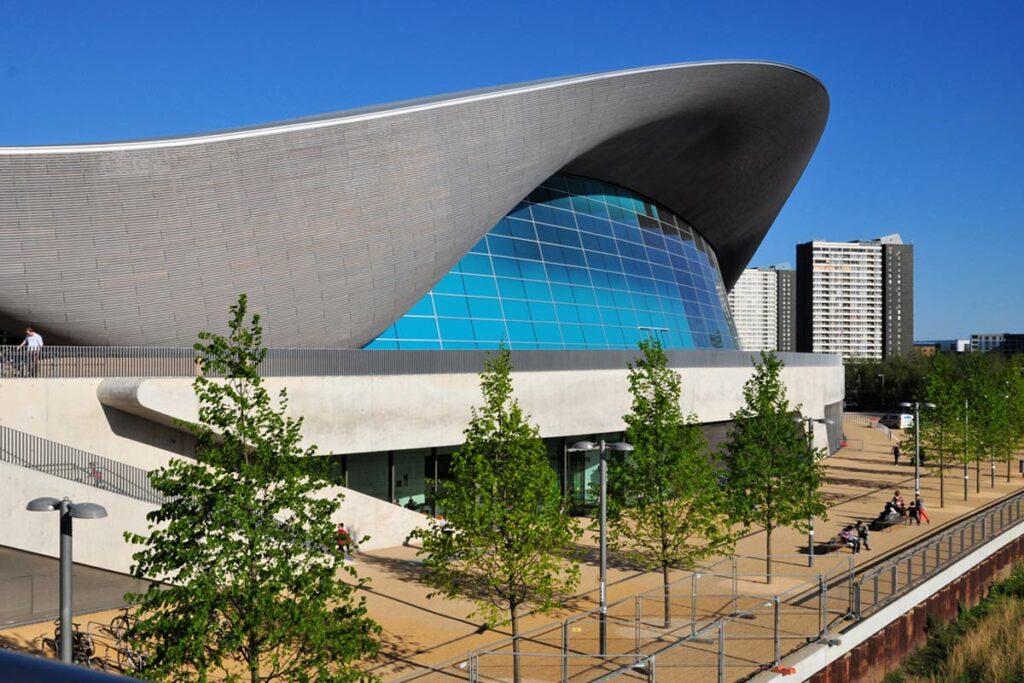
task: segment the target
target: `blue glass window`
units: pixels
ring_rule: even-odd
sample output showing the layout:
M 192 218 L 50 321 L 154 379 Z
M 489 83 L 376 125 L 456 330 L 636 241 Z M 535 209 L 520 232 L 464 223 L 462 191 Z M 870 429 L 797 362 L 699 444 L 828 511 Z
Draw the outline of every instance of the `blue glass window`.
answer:
M 367 348 L 386 349 L 489 349 L 503 343 L 514 349 L 577 349 L 634 348 L 639 340 L 655 335 L 668 348 L 739 348 L 714 252 L 701 236 L 671 211 L 625 189 L 604 182 L 567 175 L 552 176 L 491 229 L 407 314 L 381 333 Z

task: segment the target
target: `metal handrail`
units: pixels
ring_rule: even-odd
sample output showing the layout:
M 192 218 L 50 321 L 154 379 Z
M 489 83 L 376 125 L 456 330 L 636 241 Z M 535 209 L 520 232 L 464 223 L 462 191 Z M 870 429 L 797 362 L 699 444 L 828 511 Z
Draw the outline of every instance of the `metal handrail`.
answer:
M 165 502 L 165 497 L 151 485 L 147 470 L 4 426 L 0 426 L 0 461 L 9 463 L 146 502 L 159 505 Z
M 212 376 L 200 353 L 189 347 L 46 346 L 39 348 L 0 346 L 0 377 L 11 379 L 38 378 L 168 377 Z M 464 373 L 478 373 L 494 351 L 445 351 L 270 348 L 259 369 L 263 377 L 310 376 L 367 376 Z M 517 372 L 622 369 L 636 357 L 636 350 L 512 350 L 513 365 Z M 729 350 L 668 350 L 667 355 L 672 367 L 751 367 L 757 359 L 749 352 Z M 788 367 L 805 366 L 821 367 L 838 365 L 838 357 L 784 352 L 781 356 Z
M 860 619 L 888 604 L 918 586 L 936 573 L 947 568 L 991 540 L 1024 521 L 1024 490 L 982 510 L 976 511 L 966 518 L 946 528 L 927 539 L 875 565 L 859 574 L 854 585 L 854 618 Z M 864 606 L 866 594 L 871 596 L 870 605 Z M 920 571 L 915 572 L 915 565 L 920 565 Z

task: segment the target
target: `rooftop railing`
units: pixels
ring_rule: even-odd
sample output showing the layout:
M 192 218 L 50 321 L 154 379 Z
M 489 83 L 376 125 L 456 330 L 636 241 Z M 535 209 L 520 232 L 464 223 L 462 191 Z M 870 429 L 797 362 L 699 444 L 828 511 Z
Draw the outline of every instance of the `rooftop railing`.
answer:
M 163 347 L 46 346 L 39 349 L 9 346 L 0 348 L 0 378 L 193 377 L 207 373 L 203 357 L 192 348 Z M 399 351 L 344 349 L 295 349 L 271 348 L 259 370 L 264 377 L 318 376 L 358 376 L 469 373 L 480 373 L 485 360 L 495 351 L 443 351 L 415 350 Z M 512 350 L 513 366 L 517 372 L 623 369 L 637 356 L 634 350 Z M 748 352 L 727 350 L 669 350 L 667 354 L 672 367 L 751 367 L 758 356 Z M 780 357 L 788 367 L 841 366 L 840 357 L 818 354 L 782 353 Z

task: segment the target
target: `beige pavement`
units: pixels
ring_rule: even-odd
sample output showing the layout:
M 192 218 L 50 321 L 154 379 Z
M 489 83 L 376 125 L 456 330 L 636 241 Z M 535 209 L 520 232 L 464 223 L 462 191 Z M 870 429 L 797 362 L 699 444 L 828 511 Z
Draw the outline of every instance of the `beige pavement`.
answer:
M 456 676 L 463 673 L 466 653 L 507 638 L 507 629 L 485 630 L 468 601 L 429 597 L 430 589 L 422 583 L 422 566 L 413 547 L 397 547 L 360 554 L 356 562 L 360 575 L 371 580 L 364 592 L 370 612 L 384 629 L 382 654 L 367 667 L 386 681 L 445 663 L 445 670 Z M 807 568 L 807 536 L 784 528 L 773 535 L 775 581 L 765 584 L 763 559 L 764 547 L 764 532 L 752 532 L 738 543 L 738 588 L 746 602 L 730 609 L 765 609 L 760 596 L 803 593 L 815 585 L 817 573 L 835 574 L 845 570 L 851 556 L 859 569 L 918 540 L 971 511 L 1024 487 L 1024 481 L 1015 470 L 1007 484 L 1004 464 L 1000 464 L 995 488 L 990 487 L 986 463 L 980 494 L 975 493 L 974 468 L 970 472 L 969 501 L 963 502 L 962 470 L 950 466 L 945 472 L 945 507 L 939 508 L 939 478 L 932 462 L 922 469 L 922 492 L 932 524 L 896 527 L 870 535 L 871 549 L 854 556 L 846 549 L 817 558 L 813 569 Z M 894 466 L 891 456 L 892 443 L 884 431 L 870 427 L 867 416 L 848 415 L 844 425 L 849 446 L 827 460 L 827 475 L 824 491 L 830 506 L 828 521 L 816 520 L 817 542 L 826 541 L 848 522 L 873 519 L 897 488 L 909 502 L 913 495 L 913 466 L 907 456 Z M 643 572 L 611 560 L 609 568 L 609 651 L 631 651 L 635 636 L 631 613 L 636 603 L 629 601 L 615 607 L 615 602 L 648 591 L 656 591 L 641 602 L 646 621 L 665 619 L 660 602 L 660 574 Z M 702 577 L 700 601 L 690 604 L 690 572 L 673 572 L 680 584 L 673 588 L 671 629 L 652 629 L 647 652 L 690 633 L 692 608 L 702 617 L 721 613 L 730 598 L 730 578 Z M 734 679 L 749 673 L 771 647 L 763 619 L 731 624 L 727 678 Z M 597 540 L 590 534 L 585 539 L 581 587 L 586 588 L 555 615 L 526 617 L 521 628 L 525 632 L 597 608 Z M 795 602 L 785 607 L 786 650 L 797 647 L 818 621 L 817 607 Z M 694 666 L 685 679 L 703 679 L 715 662 L 716 643 L 690 643 L 672 658 L 674 666 Z M 42 635 L 52 634 L 52 624 L 43 623 L 0 632 L 0 645 L 38 650 Z M 550 663 L 542 657 L 558 651 L 542 645 L 558 633 L 545 635 L 532 645 L 545 667 L 526 679 L 550 681 Z M 594 638 L 594 619 L 585 619 L 572 627 L 572 639 Z M 732 564 L 724 560 L 711 571 L 728 575 Z M 113 614 L 79 617 L 82 622 L 108 620 Z M 830 608 L 843 609 L 842 596 L 830 597 Z M 680 668 L 665 680 L 682 675 Z M 585 666 L 601 667 L 595 660 Z

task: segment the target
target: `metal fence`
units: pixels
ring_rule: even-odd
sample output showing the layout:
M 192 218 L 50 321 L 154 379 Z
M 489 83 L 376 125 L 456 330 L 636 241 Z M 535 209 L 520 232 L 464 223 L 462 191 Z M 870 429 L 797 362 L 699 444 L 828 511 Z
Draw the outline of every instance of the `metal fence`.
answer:
M 10 346 L 0 348 L 0 378 L 192 377 L 205 374 L 203 358 L 192 348 L 152 347 L 47 346 L 37 349 Z M 494 351 L 400 351 L 345 349 L 276 349 L 269 349 L 259 372 L 266 377 L 305 376 L 364 376 L 422 374 L 478 373 Z M 622 369 L 637 356 L 633 350 L 528 351 L 512 351 L 513 366 L 517 372 Z M 750 367 L 756 358 L 748 352 L 716 350 L 667 351 L 670 364 L 675 367 Z M 786 353 L 780 354 L 787 366 L 833 366 L 839 364 L 838 357 L 809 354 Z
M 560 681 L 655 680 L 736 680 L 779 664 L 782 658 L 811 641 L 831 643 L 848 623 L 863 619 L 1024 520 L 1024 495 L 1023 491 L 971 516 L 902 552 L 857 574 L 851 556 L 825 555 L 821 573 L 811 578 L 804 572 L 774 573 L 784 584 L 798 583 L 787 591 L 750 590 L 765 574 L 746 573 L 740 568 L 756 558 L 733 557 L 670 583 L 667 602 L 662 587 L 609 604 L 605 618 L 605 649 L 600 642 L 601 616 L 596 609 L 521 634 L 515 655 L 512 637 L 492 643 L 467 655 L 397 679 L 403 683 L 429 683 L 458 680 L 472 683 L 512 680 L 513 660 L 519 658 L 524 679 Z M 775 560 L 784 566 L 788 556 L 776 556 Z M 807 560 L 803 554 L 793 561 Z
M 1005 532 L 1022 521 L 1024 510 L 1024 491 L 985 509 L 867 570 L 859 575 L 854 586 L 854 616 L 860 618 L 870 615 L 984 544 Z
M 54 476 L 84 484 L 158 505 L 164 503 L 164 497 L 151 486 L 146 470 L 7 427 L 0 426 L 0 460 Z
M 458 680 L 473 682 L 512 681 L 514 663 L 518 658 L 523 680 L 580 681 L 632 680 L 653 681 L 660 671 L 664 680 L 683 680 L 699 677 L 721 680 L 734 679 L 751 670 L 750 643 L 762 642 L 767 662 L 777 662 L 788 652 L 812 639 L 825 637 L 849 616 L 852 557 L 833 556 L 822 574 L 812 578 L 801 572 L 775 572 L 780 585 L 794 586 L 785 591 L 771 590 L 762 573 L 744 573 L 741 564 L 764 559 L 737 556 L 677 579 L 669 585 L 667 599 L 662 587 L 608 604 L 605 617 L 605 642 L 601 646 L 601 615 L 597 609 L 533 629 L 515 638 L 502 639 L 467 655 L 397 679 L 403 683 L 428 683 Z M 775 558 L 781 564 L 806 561 L 802 556 Z M 759 584 L 764 587 L 756 591 L 747 590 Z

